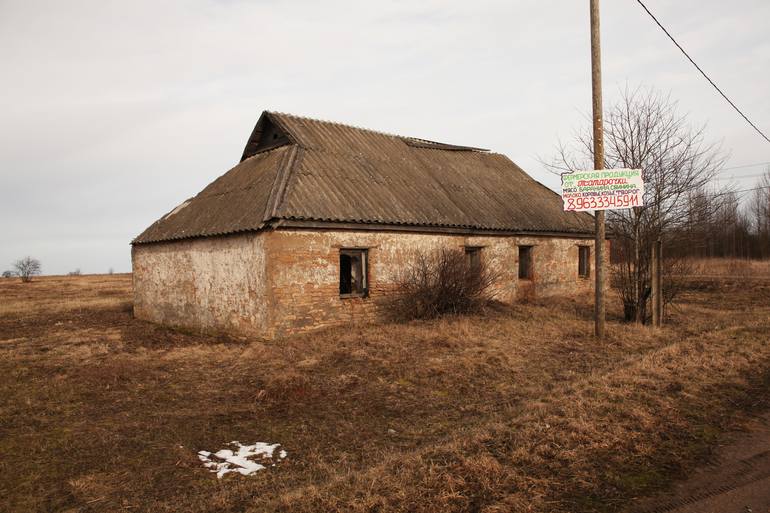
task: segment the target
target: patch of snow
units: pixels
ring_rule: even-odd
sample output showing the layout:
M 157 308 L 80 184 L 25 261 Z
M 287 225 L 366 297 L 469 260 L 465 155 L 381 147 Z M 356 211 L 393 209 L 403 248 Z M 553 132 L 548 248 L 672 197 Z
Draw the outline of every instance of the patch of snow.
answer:
M 229 445 L 234 449 L 222 449 L 214 453 L 202 450 L 198 452 L 198 457 L 211 472 L 216 472 L 218 478 L 222 478 L 226 473 L 236 472 L 242 475 L 249 475 L 266 468 L 267 463 L 275 466 L 273 455 L 280 444 L 270 444 L 262 442 L 257 442 L 252 445 L 244 445 L 237 441 L 233 441 Z M 283 449 L 278 452 L 279 459 L 287 458 L 287 452 Z

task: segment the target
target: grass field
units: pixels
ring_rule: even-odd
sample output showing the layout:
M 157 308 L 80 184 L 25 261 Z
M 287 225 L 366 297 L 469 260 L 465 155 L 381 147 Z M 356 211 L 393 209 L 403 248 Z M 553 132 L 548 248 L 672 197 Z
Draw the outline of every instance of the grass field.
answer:
M 190 512 L 290 511 L 309 512 L 543 512 L 624 511 L 633 509 L 634 499 L 657 491 L 704 459 L 725 431 L 739 427 L 748 414 L 770 407 L 770 279 L 747 280 L 712 276 L 694 280 L 665 328 L 657 331 L 618 323 L 617 303 L 612 302 L 606 342 L 593 341 L 590 305 L 568 300 L 541 301 L 491 310 L 483 315 L 397 325 L 351 326 L 269 342 L 201 335 L 164 328 L 132 319 L 130 275 L 40 278 L 29 284 L 0 279 L 0 512 L 111 512 L 115 511 Z M 220 479 L 201 464 L 197 451 L 217 451 L 231 441 L 278 443 L 287 456 L 266 461 L 266 468 L 251 475 L 228 474 Z

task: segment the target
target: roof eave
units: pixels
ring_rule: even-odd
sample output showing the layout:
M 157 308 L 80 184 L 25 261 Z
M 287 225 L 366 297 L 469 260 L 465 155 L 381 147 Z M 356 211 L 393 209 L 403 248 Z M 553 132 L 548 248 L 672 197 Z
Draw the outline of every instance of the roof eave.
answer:
M 272 224 L 273 229 L 331 229 L 344 230 L 412 232 L 442 234 L 496 236 L 542 236 L 580 238 L 594 238 L 594 231 L 558 230 L 526 229 L 518 228 L 496 228 L 465 226 L 431 225 L 421 224 L 391 223 L 351 222 L 297 219 L 279 219 Z

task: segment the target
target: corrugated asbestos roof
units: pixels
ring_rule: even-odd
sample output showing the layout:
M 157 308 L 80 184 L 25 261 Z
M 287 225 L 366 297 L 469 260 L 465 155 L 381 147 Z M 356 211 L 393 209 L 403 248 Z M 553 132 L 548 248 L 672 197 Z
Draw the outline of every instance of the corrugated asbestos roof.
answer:
M 246 145 L 241 162 L 198 194 L 158 220 L 135 239 L 135 244 L 258 230 L 279 219 L 422 227 L 438 227 L 513 232 L 552 232 L 570 234 L 593 234 L 593 218 L 587 214 L 564 212 L 558 195 L 531 178 L 505 156 L 480 149 L 387 134 L 334 123 L 264 111 Z

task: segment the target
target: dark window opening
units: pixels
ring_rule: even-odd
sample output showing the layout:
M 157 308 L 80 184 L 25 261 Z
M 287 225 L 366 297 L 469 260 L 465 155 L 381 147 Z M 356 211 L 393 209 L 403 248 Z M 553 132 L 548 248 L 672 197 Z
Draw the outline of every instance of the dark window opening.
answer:
M 532 279 L 532 246 L 519 246 L 519 271 L 518 275 L 519 279 Z
M 481 247 L 465 247 L 465 252 L 469 266 L 472 270 L 477 271 L 481 268 Z
M 578 249 L 579 254 L 578 263 L 578 273 L 579 277 L 586 278 L 590 276 L 590 246 L 579 246 Z
M 367 295 L 368 291 L 367 268 L 367 250 L 363 249 L 342 249 L 340 252 L 340 295 L 343 297 L 362 297 Z

